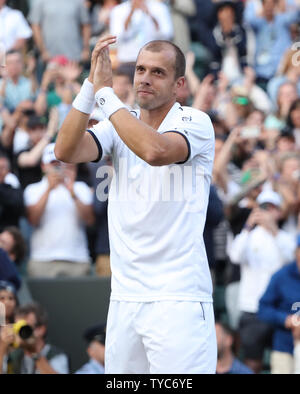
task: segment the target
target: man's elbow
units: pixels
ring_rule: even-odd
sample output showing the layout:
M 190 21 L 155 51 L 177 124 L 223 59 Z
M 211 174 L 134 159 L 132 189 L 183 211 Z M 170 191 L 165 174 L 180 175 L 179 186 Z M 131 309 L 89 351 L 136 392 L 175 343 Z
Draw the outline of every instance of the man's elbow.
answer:
M 60 145 L 56 144 L 54 148 L 54 153 L 57 160 L 67 163 L 71 163 L 72 162 L 70 157 L 67 153 Z
M 159 166 L 166 165 L 168 160 L 167 159 L 167 152 L 165 149 L 161 149 L 158 151 L 159 150 L 154 150 L 150 151 L 150 150 L 146 152 L 143 159 L 151 166 Z

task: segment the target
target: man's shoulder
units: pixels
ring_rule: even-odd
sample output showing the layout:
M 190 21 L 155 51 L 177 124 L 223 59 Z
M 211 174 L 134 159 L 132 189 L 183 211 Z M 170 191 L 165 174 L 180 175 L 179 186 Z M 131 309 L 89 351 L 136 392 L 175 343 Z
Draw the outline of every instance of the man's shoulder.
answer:
M 183 115 L 188 115 L 193 117 L 197 120 L 211 122 L 211 120 L 208 114 L 198 109 L 188 106 L 179 106 L 178 111 L 181 111 Z
M 44 184 L 43 178 L 42 180 L 37 182 L 33 183 L 30 184 L 25 187 L 24 192 L 25 193 L 27 194 L 32 192 L 37 191 L 43 188 Z

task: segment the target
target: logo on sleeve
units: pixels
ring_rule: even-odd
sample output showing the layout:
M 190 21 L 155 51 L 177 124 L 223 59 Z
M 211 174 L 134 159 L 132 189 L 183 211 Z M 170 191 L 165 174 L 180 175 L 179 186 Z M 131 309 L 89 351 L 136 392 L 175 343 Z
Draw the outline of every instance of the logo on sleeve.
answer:
M 192 117 L 190 116 L 184 116 L 183 118 L 182 116 L 182 121 L 187 122 L 191 122 L 192 121 Z
M 99 100 L 99 104 L 102 105 L 106 104 L 105 103 L 105 99 L 104 98 L 100 98 Z

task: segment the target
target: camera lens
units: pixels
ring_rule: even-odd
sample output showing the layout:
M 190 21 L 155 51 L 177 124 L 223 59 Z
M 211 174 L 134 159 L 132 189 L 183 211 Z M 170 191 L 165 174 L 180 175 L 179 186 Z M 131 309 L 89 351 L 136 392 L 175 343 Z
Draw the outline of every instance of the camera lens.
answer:
M 33 331 L 32 327 L 28 325 L 24 325 L 24 326 L 20 328 L 19 335 L 21 338 L 21 339 L 25 340 L 31 337 L 33 333 Z

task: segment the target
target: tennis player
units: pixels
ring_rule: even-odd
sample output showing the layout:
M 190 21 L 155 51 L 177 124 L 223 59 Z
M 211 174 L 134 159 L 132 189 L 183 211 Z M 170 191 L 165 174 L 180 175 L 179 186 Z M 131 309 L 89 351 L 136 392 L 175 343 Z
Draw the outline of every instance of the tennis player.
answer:
M 212 295 L 212 284 L 203 239 L 203 235 L 214 156 L 214 131 L 209 117 L 199 110 L 181 106 L 176 101 L 177 90 L 185 83 L 185 58 L 180 49 L 168 41 L 151 41 L 140 50 L 135 68 L 134 89 L 140 110 L 130 112 L 114 93 L 112 86 L 112 72 L 108 47 L 116 42 L 116 37 L 109 36 L 99 40 L 92 54 L 90 75 L 84 82 L 72 108 L 59 131 L 55 151 L 57 158 L 63 161 L 76 163 L 100 160 L 104 156 L 111 155 L 115 173 L 109 195 L 109 232 L 111 251 L 112 288 L 107 325 L 105 364 L 105 372 L 118 374 L 133 373 L 141 374 L 156 373 L 190 374 L 215 373 L 217 356 Z M 105 120 L 86 130 L 95 100 L 103 112 Z

